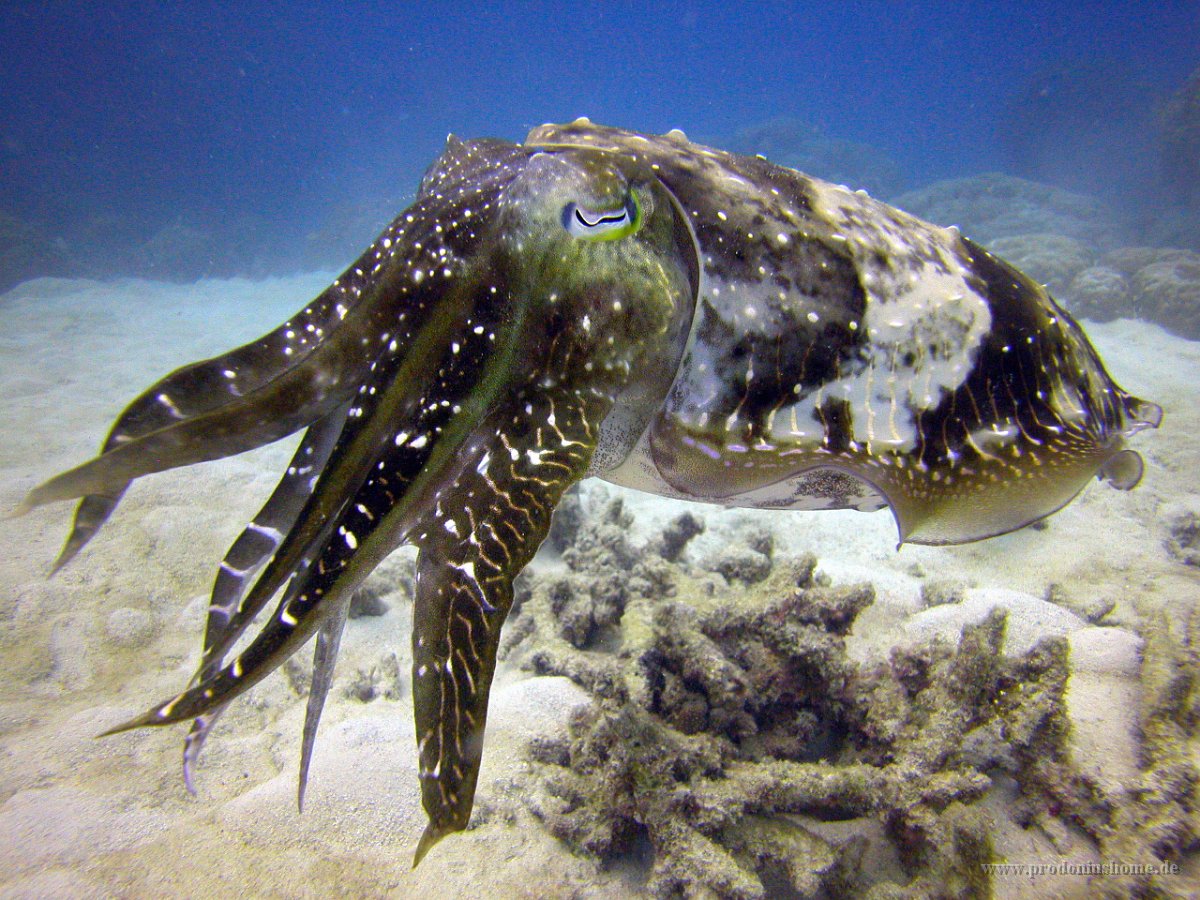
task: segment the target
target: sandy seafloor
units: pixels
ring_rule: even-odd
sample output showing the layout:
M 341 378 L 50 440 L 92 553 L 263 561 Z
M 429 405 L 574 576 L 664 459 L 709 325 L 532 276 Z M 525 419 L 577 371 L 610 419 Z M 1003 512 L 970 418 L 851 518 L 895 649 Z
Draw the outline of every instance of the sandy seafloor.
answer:
M 184 791 L 179 766 L 184 727 L 142 730 L 98 740 L 97 734 L 184 685 L 199 655 L 204 611 L 213 573 L 226 548 L 271 490 L 295 443 L 288 441 L 236 458 L 148 477 L 135 485 L 106 529 L 75 562 L 51 581 L 45 577 L 67 531 L 73 504 L 57 504 L 0 525 L 0 897 L 183 896 L 624 897 L 637 889 L 626 877 L 574 856 L 520 809 L 524 746 L 530 735 L 558 730 L 587 695 L 567 681 L 501 669 L 494 691 L 477 807 L 514 809 L 439 845 L 415 872 L 411 854 L 425 822 L 419 804 L 408 683 L 409 608 L 394 595 L 387 615 L 350 621 L 315 755 L 305 812 L 297 814 L 294 796 L 304 702 L 277 673 L 232 707 L 205 748 L 194 799 Z M 889 513 L 750 513 L 701 506 L 709 531 L 688 548 L 693 557 L 717 545 L 751 515 L 774 530 L 782 552 L 814 551 L 835 583 L 871 579 L 879 598 L 857 623 L 852 644 L 863 656 L 931 629 L 952 632 L 999 601 L 1010 607 L 1009 644 L 1025 646 L 1039 634 L 1068 633 L 1073 647 L 1070 698 L 1074 753 L 1086 770 L 1111 783 L 1127 782 L 1136 770 L 1138 639 L 1133 611 L 1197 603 L 1200 574 L 1168 553 L 1163 512 L 1172 503 L 1200 504 L 1200 346 L 1138 321 L 1086 326 L 1115 378 L 1130 391 L 1164 406 L 1163 428 L 1135 439 L 1148 467 L 1140 488 L 1124 494 L 1096 482 L 1045 527 L 958 548 L 895 547 L 895 529 Z M 331 276 L 314 274 L 266 281 L 205 281 L 185 286 L 135 281 L 36 280 L 0 297 L 0 508 L 11 511 L 27 489 L 95 453 L 111 421 L 134 395 L 173 367 L 229 349 L 278 324 L 326 285 Z M 1006 820 L 1002 795 L 991 799 L 996 852 L 1014 862 L 1096 859 L 1083 842 L 1059 856 L 1042 835 Z M 347 682 L 394 651 L 399 659 L 405 696 L 364 703 L 344 696 Z M 995 896 L 1087 896 L 1083 880 L 1013 878 L 997 878 Z M 1101 628 L 1042 600 L 1053 582 L 1077 598 L 1110 597 L 1118 604 Z M 949 576 L 975 586 L 962 605 L 921 610 L 920 577 Z M 677 505 L 628 492 L 627 503 L 645 530 L 680 510 Z M 1200 889 L 1195 866 L 1177 877 L 1181 896 Z

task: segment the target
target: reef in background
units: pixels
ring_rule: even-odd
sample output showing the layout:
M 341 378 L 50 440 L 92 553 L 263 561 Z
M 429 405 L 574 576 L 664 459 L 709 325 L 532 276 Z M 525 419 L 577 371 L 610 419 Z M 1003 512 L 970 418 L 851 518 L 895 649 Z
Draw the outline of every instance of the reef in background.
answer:
M 846 636 L 875 596 L 871 585 L 833 586 L 816 573 L 816 558 L 776 561 L 769 537 L 758 533 L 697 567 L 680 561 L 682 548 L 704 525 L 693 515 L 682 516 L 642 547 L 630 542 L 631 518 L 617 499 L 590 522 L 573 515 L 557 535 L 565 568 L 525 578 L 504 647 L 508 657 L 536 673 L 565 675 L 591 692 L 596 701 L 576 716 L 566 737 L 536 741 L 530 748 L 536 783 L 525 802 L 555 836 L 603 865 L 640 866 L 652 895 L 737 897 L 976 897 L 990 894 L 994 807 L 980 801 L 995 788 L 1004 793 L 1008 815 L 1061 847 L 1066 832 L 1085 833 L 1104 858 L 1144 862 L 1177 860 L 1196 845 L 1197 635 L 1194 617 L 1184 638 L 1165 626 L 1147 641 L 1142 786 L 1118 797 L 1077 768 L 1070 757 L 1065 695 L 1069 672 L 1065 639 L 1046 639 L 1021 656 L 1004 654 L 1005 613 L 998 608 L 952 643 L 936 640 L 893 650 L 887 661 L 857 662 L 847 653 Z M 1170 896 L 1170 882 L 1157 877 L 1095 877 L 1089 887 L 1107 896 Z
M 1182 337 L 1200 340 L 1200 252 L 1200 220 L 1182 224 L 1180 230 L 1157 237 L 1170 247 L 1128 245 L 1131 240 L 1156 240 L 1155 229 L 1140 218 L 1118 217 L 1096 198 L 1006 175 L 993 173 L 939 182 L 895 198 L 896 206 L 944 226 L 952 224 L 1041 283 L 1074 315 L 1102 322 L 1127 316 L 1153 322 Z
M 1024 234 L 1049 234 L 1060 235 L 1095 246 L 1108 248 L 1122 243 L 1121 221 L 1106 204 L 1091 196 L 1001 173 L 992 172 L 972 176 L 942 180 L 892 198 L 890 202 L 907 212 L 943 226 L 955 225 L 974 240 L 990 247 L 997 239 Z
M 778 116 L 740 129 L 730 138 L 713 142 L 734 152 L 750 155 L 761 154 L 776 164 L 790 167 L 830 182 L 848 185 L 855 189 L 864 189 L 874 196 L 889 197 L 905 188 L 906 177 L 901 167 L 889 154 L 877 147 L 828 135 L 819 127 L 809 122 L 790 116 Z
M 1200 207 L 1200 68 L 1197 68 L 1163 107 L 1160 114 L 1163 172 L 1168 185 L 1182 201 Z

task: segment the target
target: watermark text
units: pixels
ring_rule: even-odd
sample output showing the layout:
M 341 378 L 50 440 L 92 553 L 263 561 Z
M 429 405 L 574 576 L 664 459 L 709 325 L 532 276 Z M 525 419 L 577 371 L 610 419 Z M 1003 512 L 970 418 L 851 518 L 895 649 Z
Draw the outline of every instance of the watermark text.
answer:
M 1148 864 L 1113 862 L 1059 862 L 1042 863 L 981 863 L 984 872 L 999 876 L 1110 875 L 1178 875 L 1181 869 L 1177 863 L 1165 862 Z

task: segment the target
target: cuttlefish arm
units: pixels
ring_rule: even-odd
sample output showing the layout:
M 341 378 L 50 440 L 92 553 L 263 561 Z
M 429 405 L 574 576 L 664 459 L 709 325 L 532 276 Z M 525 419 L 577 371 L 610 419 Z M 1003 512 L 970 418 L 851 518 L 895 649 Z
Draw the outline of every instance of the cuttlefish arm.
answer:
M 442 299 L 437 311 L 405 352 L 398 346 L 377 359 L 330 451 L 321 446 L 327 439 L 319 428 L 310 433 L 315 452 L 329 457 L 310 491 L 285 482 L 279 507 L 292 523 L 280 542 L 259 547 L 257 553 L 271 558 L 228 616 L 220 612 L 213 621 L 197 674 L 188 690 L 113 731 L 198 718 L 198 743 L 219 713 L 215 711 L 267 675 L 334 616 L 364 577 L 394 548 L 404 542 L 429 501 L 434 486 L 453 478 L 466 453 L 483 454 L 485 441 L 475 433 L 495 404 L 517 361 L 518 334 L 525 321 L 520 302 L 512 304 L 505 319 L 476 328 L 466 300 L 455 293 Z M 253 618 L 290 578 L 273 615 L 257 636 L 230 664 L 222 659 Z M 462 289 L 466 296 L 476 292 L 468 276 Z M 240 592 L 228 591 L 230 602 Z
M 612 402 L 599 393 L 540 393 L 524 397 L 523 409 L 499 434 L 498 443 L 473 467 L 464 470 L 446 495 L 466 499 L 422 524 L 417 565 L 413 639 L 413 685 L 422 797 L 429 821 L 415 852 L 414 867 L 443 836 L 467 827 L 480 766 L 488 701 L 501 627 L 513 602 L 513 580 L 530 560 L 548 532 L 552 512 L 566 490 L 586 474 L 596 443 L 600 424 Z
M 152 470 L 188 464 L 192 453 L 226 455 L 220 436 L 204 434 L 213 423 L 254 409 L 271 394 L 270 385 L 283 377 L 286 384 L 296 384 L 298 374 L 321 370 L 325 388 L 284 397 L 298 411 L 302 410 L 300 427 L 319 417 L 353 389 L 356 383 L 353 358 L 337 360 L 333 344 L 321 349 L 327 335 L 339 329 L 352 311 L 360 306 L 364 295 L 353 274 L 363 260 L 281 326 L 251 342 L 218 357 L 185 366 L 164 377 L 132 401 L 113 424 L 97 458 L 55 478 L 31 492 L 17 512 L 83 492 L 91 485 L 102 485 L 85 494 L 75 512 L 72 528 L 52 571 L 57 572 L 85 546 L 109 518 L 133 479 Z M 159 457 L 169 436 L 174 445 L 195 448 L 173 456 Z M 272 427 L 261 443 L 276 439 L 287 424 Z M 104 470 L 123 466 L 130 476 L 115 479 Z M 350 329 L 357 331 L 363 327 L 361 310 L 351 320 Z M 123 461 L 105 458 L 124 446 Z M 198 434 L 208 446 L 202 449 L 193 444 Z M 350 360 L 350 370 L 334 371 Z
M 313 687 L 307 708 L 299 790 L 301 803 L 320 709 L 326 695 L 350 593 L 364 575 L 399 542 L 407 538 L 419 548 L 414 625 L 414 691 L 424 803 L 430 822 L 417 850 L 418 860 L 441 836 L 464 827 L 469 818 L 482 750 L 483 729 L 500 628 L 512 601 L 512 579 L 527 564 L 548 531 L 551 512 L 567 488 L 586 474 L 602 420 L 612 405 L 613 395 L 597 389 L 548 390 L 538 384 L 502 397 L 500 372 L 511 370 L 516 342 L 485 340 L 502 358 L 482 379 L 495 387 L 472 406 L 468 398 L 443 424 L 421 431 L 396 430 L 370 477 L 327 532 L 322 552 L 287 591 L 264 630 L 236 659 L 182 693 L 113 731 L 196 718 L 202 736 L 229 701 L 281 664 L 298 646 L 318 631 Z M 459 377 L 471 372 L 469 344 L 457 344 L 466 360 Z
M 379 352 L 395 343 L 403 350 L 406 337 L 424 317 L 428 298 L 444 291 L 446 283 L 414 282 L 414 271 L 429 271 L 435 248 L 442 244 L 469 255 L 473 236 L 463 224 L 459 237 L 443 226 L 458 208 L 480 208 L 488 196 L 510 181 L 526 151 L 485 141 L 466 144 L 451 137 L 446 150 L 426 175 L 417 198 L 333 284 L 278 328 L 226 354 L 180 368 L 144 391 L 119 415 L 96 458 L 60 474 L 31 490 L 11 516 L 21 515 L 43 504 L 81 497 L 73 528 L 55 565 L 55 572 L 73 558 L 102 526 L 134 479 L 154 472 L 234 455 L 277 440 L 322 418 L 356 393 Z
M 231 546 L 219 568 L 212 588 L 205 631 L 203 660 L 192 682 L 197 683 L 217 672 L 224 663 L 224 654 L 217 655 L 213 650 L 232 643 L 252 617 L 241 602 L 247 587 L 274 552 L 285 534 L 291 531 L 313 489 L 318 473 L 325 467 L 350 408 L 344 404 L 308 428 L 284 475 L 268 500 Z M 184 760 L 185 786 L 194 794 L 194 768 L 208 734 L 223 710 L 223 705 L 196 719 L 185 741 Z M 309 703 L 311 710 L 319 682 L 323 681 L 326 693 L 331 675 L 315 665 Z M 318 703 L 314 720 L 319 719 L 320 707 Z
M 247 348 L 170 375 L 133 403 L 121 418 L 101 455 L 32 489 L 16 511 L 18 515 L 43 504 L 84 496 L 118 498 L 132 480 L 154 472 L 234 455 L 278 440 L 322 417 L 354 394 L 373 355 L 363 352 L 363 341 L 377 345 L 381 329 L 372 312 L 377 304 L 369 303 L 336 326 L 327 323 L 320 330 L 331 329 L 299 364 L 293 364 L 286 344 L 281 349 L 250 345 L 260 356 L 262 371 L 243 389 L 220 372 L 238 372 L 236 359 L 251 353 Z M 295 342 L 303 340 L 292 324 L 285 331 L 296 333 Z M 87 520 L 82 526 L 94 533 L 96 524 Z M 150 430 L 140 430 L 145 421 Z
M 361 538 L 390 535 L 376 550 L 379 560 L 402 542 L 412 515 L 408 488 L 423 475 L 429 481 L 450 460 L 468 434 L 468 423 L 478 421 L 484 397 L 422 406 L 425 395 L 448 396 L 451 381 L 466 393 L 481 368 L 487 368 L 482 356 L 497 343 L 472 330 L 455 342 L 450 333 L 468 318 L 451 312 L 462 300 L 453 294 L 435 305 L 434 323 L 401 351 L 399 343 L 378 358 L 352 407 L 312 426 L 275 493 L 229 552 L 214 586 L 202 658 L 191 684 L 192 700 L 181 703 L 163 723 L 184 717 L 178 711 L 194 705 L 199 710 L 184 747 L 185 782 L 190 785 L 196 759 L 224 703 L 274 668 L 315 630 L 319 632 L 306 719 L 298 800 L 302 802 L 316 728 L 330 681 L 352 589 L 378 561 L 352 569 L 353 584 L 335 583 L 338 600 L 310 581 L 344 571 Z M 224 657 L 248 625 L 290 578 L 290 583 L 263 638 L 286 639 L 259 664 L 241 658 L 227 668 Z M 220 707 L 209 705 L 221 680 L 226 683 Z M 306 627 L 295 632 L 287 622 L 304 618 Z M 310 605 L 311 621 L 296 611 Z M 497 364 L 512 365 L 510 351 Z M 511 348 L 515 341 L 501 341 L 500 348 Z M 380 522 L 389 526 L 377 535 Z

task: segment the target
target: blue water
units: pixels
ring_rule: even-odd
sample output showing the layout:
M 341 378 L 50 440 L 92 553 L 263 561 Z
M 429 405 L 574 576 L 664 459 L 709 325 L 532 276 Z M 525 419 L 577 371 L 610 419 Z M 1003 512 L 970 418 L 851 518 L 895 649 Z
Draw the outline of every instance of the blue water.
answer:
M 447 133 L 520 139 L 531 125 L 585 115 L 596 121 L 649 132 L 681 127 L 694 139 L 729 146 L 738 130 L 784 114 L 819 128 L 829 137 L 871 145 L 894 162 L 906 188 L 951 176 L 999 169 L 1134 204 L 1158 203 L 1155 109 L 1200 62 L 1200 3 L 512 3 L 355 3 L 77 2 L 6 2 L 0 9 L 0 213 L 51 241 L 73 275 L 140 269 L 161 277 L 293 270 L 344 264 L 404 204 Z

